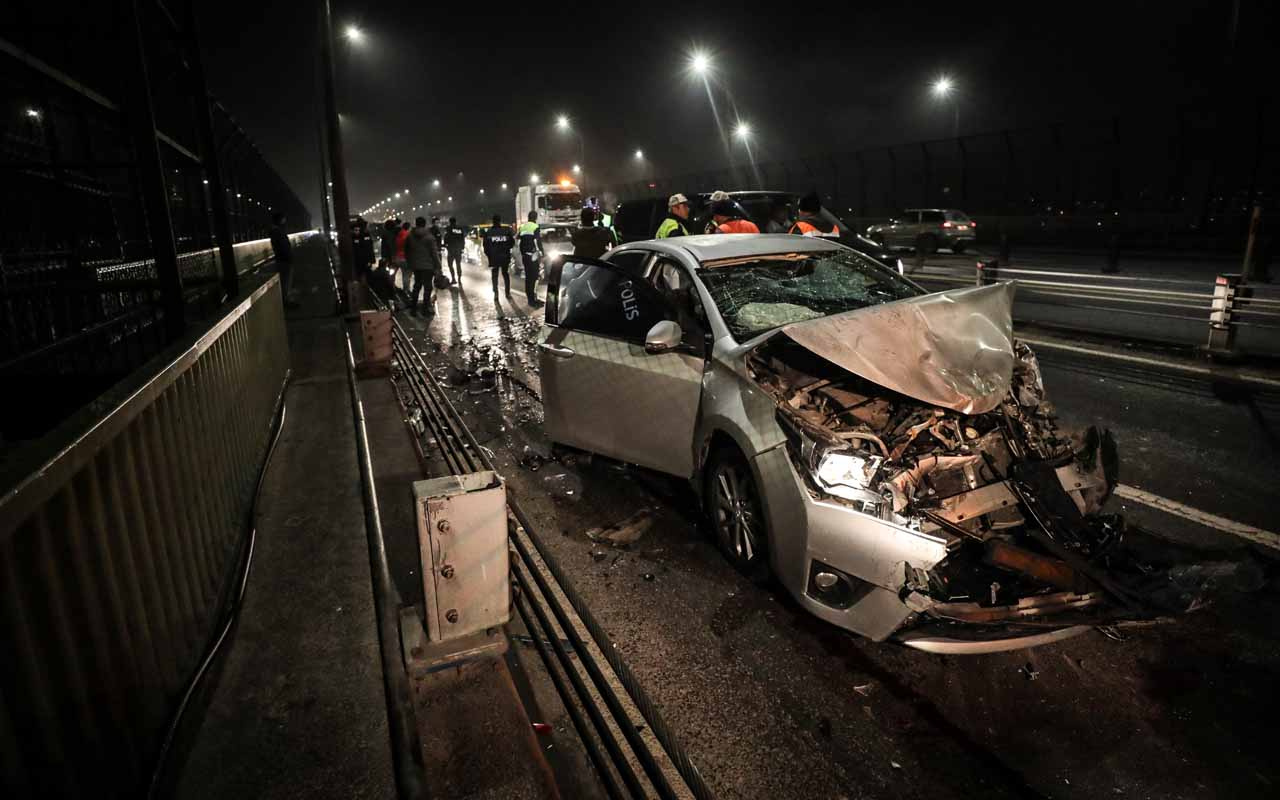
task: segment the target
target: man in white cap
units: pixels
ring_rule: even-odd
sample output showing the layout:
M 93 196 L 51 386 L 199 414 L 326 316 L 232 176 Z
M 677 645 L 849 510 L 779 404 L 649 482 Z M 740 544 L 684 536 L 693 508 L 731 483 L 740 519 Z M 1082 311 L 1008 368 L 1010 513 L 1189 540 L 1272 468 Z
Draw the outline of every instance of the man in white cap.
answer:
M 690 209 L 688 200 L 683 194 L 677 193 L 670 196 L 668 203 L 669 212 L 657 229 L 655 238 L 660 239 L 689 235 L 684 223 L 688 218 Z

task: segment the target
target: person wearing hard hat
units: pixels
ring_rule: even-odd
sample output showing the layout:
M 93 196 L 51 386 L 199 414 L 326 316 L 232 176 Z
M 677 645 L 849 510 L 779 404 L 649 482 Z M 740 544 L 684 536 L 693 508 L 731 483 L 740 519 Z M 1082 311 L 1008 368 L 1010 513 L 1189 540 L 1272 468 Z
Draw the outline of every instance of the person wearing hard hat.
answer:
M 657 229 L 655 238 L 660 239 L 689 235 L 684 223 L 688 218 L 690 210 L 688 199 L 682 194 L 678 193 L 671 195 L 668 202 L 669 212 Z

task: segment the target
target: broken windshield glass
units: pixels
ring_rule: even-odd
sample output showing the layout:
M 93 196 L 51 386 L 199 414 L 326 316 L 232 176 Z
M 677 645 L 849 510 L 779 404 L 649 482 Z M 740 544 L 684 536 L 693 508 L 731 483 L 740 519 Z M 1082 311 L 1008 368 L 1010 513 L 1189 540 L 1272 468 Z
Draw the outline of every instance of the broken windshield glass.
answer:
M 707 263 L 698 273 L 734 337 L 742 341 L 783 325 L 917 296 L 924 292 L 887 268 L 850 250 L 834 250 L 812 254 L 782 254 L 722 263 Z

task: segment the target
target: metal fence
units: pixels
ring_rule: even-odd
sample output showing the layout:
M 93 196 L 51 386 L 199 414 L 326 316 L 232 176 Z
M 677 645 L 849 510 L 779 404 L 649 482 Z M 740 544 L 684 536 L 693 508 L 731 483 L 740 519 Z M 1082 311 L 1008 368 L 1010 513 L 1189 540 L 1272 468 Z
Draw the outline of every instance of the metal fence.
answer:
M 173 356 L 150 374 L 136 374 L 20 456 L 7 459 L 0 498 L 0 637 L 9 653 L 0 662 L 0 794 L 10 797 L 137 796 L 143 794 L 170 717 L 222 620 L 242 558 L 254 491 L 286 380 L 289 360 L 278 277 L 271 278 L 193 341 L 170 350 Z
M 669 194 L 757 188 L 800 193 L 817 190 L 826 205 L 847 221 L 860 227 L 910 207 L 954 207 L 987 222 L 978 233 L 994 237 L 1001 230 L 1019 241 L 1102 246 L 1117 234 L 1130 244 L 1241 249 L 1250 213 L 1255 203 L 1273 212 L 1280 189 L 1280 111 L 1260 101 L 1243 105 L 1208 109 L 1177 108 L 1167 111 L 1071 122 L 856 150 L 822 153 L 593 187 L 590 192 L 618 200 Z
M 5 3 L 5 28 L 0 43 L 0 241 L 0 372 L 7 380 L 53 386 L 47 407 L 72 409 L 182 334 L 187 320 L 206 314 L 239 292 L 236 244 L 265 238 L 273 212 L 285 213 L 295 231 L 310 227 L 304 205 L 263 158 L 228 111 L 207 96 L 190 0 L 109 0 L 77 9 L 71 25 L 62 6 L 27 0 Z M 27 432 L 39 433 L 44 427 L 32 423 Z

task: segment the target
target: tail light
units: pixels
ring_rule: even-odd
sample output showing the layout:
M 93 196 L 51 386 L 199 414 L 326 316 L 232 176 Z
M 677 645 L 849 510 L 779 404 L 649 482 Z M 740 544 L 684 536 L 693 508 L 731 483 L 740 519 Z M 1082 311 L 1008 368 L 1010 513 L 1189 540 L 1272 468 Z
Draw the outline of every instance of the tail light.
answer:
M 971 228 L 976 228 L 976 222 L 971 221 L 968 223 Z
M 953 223 L 950 221 L 944 221 L 942 225 L 942 227 L 947 228 L 953 227 Z

